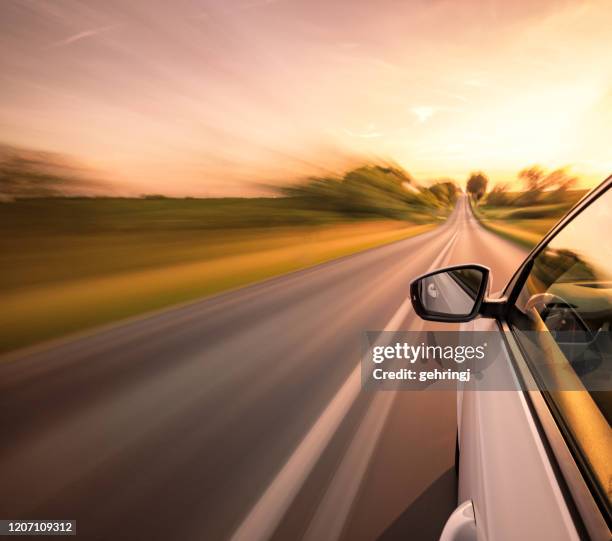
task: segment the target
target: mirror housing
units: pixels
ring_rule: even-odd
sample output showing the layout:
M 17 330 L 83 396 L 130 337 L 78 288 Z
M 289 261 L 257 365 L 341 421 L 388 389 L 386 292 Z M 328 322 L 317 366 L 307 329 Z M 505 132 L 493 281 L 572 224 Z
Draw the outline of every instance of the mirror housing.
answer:
M 424 320 L 442 322 L 457 323 L 470 321 L 479 315 L 494 316 L 498 308 L 505 304 L 498 301 L 486 302 L 489 289 L 490 268 L 476 264 L 468 264 L 441 268 L 418 277 L 411 282 L 410 287 L 411 302 L 416 313 Z M 497 309 L 491 311 L 492 306 Z

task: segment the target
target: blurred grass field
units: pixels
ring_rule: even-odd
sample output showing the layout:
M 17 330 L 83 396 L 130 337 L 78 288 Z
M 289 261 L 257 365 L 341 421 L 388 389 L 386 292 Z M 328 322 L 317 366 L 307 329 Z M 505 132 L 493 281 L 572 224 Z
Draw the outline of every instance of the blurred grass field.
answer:
M 473 204 L 474 212 L 484 227 L 524 248 L 530 249 L 537 245 L 540 241 L 559 221 L 586 192 L 585 190 L 573 190 L 567 192 L 561 201 L 550 204 L 546 203 L 526 206 L 505 205 L 501 206 L 487 204 L 486 199 L 483 204 Z
M 0 291 L 4 307 L 0 315 L 0 351 L 6 351 L 217 293 L 425 232 L 445 218 L 445 213 L 414 213 L 411 221 L 359 217 L 351 218 L 335 211 L 300 208 L 299 201 L 284 198 L 250 199 L 26 199 L 0 204 Z

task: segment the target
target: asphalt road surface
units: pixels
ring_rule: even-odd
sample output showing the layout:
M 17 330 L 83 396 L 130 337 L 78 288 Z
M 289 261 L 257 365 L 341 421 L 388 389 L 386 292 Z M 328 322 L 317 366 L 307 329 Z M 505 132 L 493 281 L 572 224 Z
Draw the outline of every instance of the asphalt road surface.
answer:
M 436 266 L 475 261 L 493 268 L 493 290 L 502 288 L 526 253 L 480 227 L 463 197 L 446 223 L 425 234 L 105 330 L 0 362 L 0 519 L 75 519 L 79 539 L 179 540 L 314 540 L 435 539 L 455 505 L 454 452 L 456 424 L 454 392 L 362 392 L 358 367 L 364 331 L 421 329 L 407 299 L 410 279 Z

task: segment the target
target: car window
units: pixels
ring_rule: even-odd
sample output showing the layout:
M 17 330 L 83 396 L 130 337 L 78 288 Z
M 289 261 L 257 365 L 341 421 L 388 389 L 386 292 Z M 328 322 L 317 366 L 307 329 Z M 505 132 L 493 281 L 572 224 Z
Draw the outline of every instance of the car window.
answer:
M 612 416 L 612 386 L 610 370 L 612 355 L 611 329 L 612 321 L 612 190 L 608 190 L 594 201 L 554 236 L 535 258 L 530 272 L 509 318 L 510 325 L 538 382 L 542 386 L 553 412 L 598 494 L 609 509 L 612 492 L 612 435 L 610 429 L 610 420 Z

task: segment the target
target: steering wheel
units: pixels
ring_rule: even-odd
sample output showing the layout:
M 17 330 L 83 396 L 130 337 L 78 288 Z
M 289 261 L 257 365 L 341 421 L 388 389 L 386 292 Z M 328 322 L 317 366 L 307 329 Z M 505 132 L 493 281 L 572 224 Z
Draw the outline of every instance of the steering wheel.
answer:
M 593 333 L 572 304 L 558 295 L 550 293 L 540 293 L 532 296 L 528 301 L 526 305 L 526 311 L 533 309 L 537 311 L 545 325 L 551 332 L 570 333 L 584 333 L 588 339 L 586 341 L 591 342 L 594 337 Z

